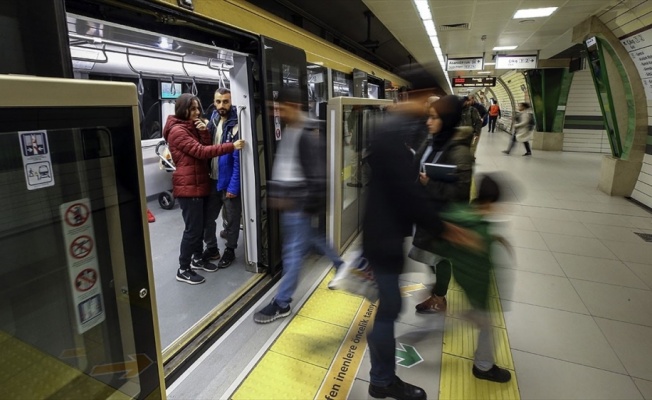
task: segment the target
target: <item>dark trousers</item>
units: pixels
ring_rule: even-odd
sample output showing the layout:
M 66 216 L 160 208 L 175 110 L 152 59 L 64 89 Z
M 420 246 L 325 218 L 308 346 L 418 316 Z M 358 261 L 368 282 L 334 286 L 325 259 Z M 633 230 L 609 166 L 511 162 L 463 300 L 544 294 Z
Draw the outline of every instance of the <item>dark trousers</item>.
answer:
M 208 197 L 203 197 L 183 198 L 177 198 L 180 205 L 185 226 L 181 242 L 180 249 L 179 264 L 181 269 L 190 269 L 191 257 L 194 255 L 200 256 L 203 249 L 202 238 L 204 227 L 205 216 L 208 210 Z
M 488 131 L 491 132 L 495 132 L 498 116 L 489 116 Z
M 217 235 L 217 226 L 216 221 L 219 216 L 221 210 L 224 209 L 223 219 L 225 223 L 224 228 L 226 232 L 226 246 L 233 249 L 237 248 L 240 228 L 242 209 L 241 201 L 240 197 L 232 198 L 226 198 L 226 190 L 217 191 L 217 180 L 211 180 L 211 193 L 208 198 L 208 211 L 206 216 L 205 227 L 203 237 L 206 244 L 206 248 L 218 248 Z
M 439 297 L 444 297 L 447 293 L 451 279 L 452 273 L 452 267 L 451 263 L 448 259 L 444 259 L 439 261 L 436 266 L 430 266 L 434 273 L 436 277 L 436 281 L 431 293 Z
M 510 153 L 514 146 L 517 141 L 516 136 L 515 134 L 512 134 L 512 138 L 509 145 L 508 149 L 505 151 L 508 153 Z M 526 153 L 531 153 L 531 149 L 528 141 L 524 141 L 523 144 L 526 150 Z
M 375 277 L 379 292 L 379 300 L 372 331 L 367 334 L 368 345 L 370 352 L 371 367 L 370 374 L 370 384 L 380 386 L 388 386 L 394 382 L 396 361 L 395 356 L 396 351 L 394 323 L 400 313 L 402 302 L 399 286 L 399 274 L 375 273 Z M 370 260 L 372 266 L 379 264 L 374 260 Z M 401 265 L 393 265 L 390 269 L 396 269 Z M 386 270 L 386 268 L 378 268 L 378 270 Z M 398 260 L 399 264 L 403 260 Z

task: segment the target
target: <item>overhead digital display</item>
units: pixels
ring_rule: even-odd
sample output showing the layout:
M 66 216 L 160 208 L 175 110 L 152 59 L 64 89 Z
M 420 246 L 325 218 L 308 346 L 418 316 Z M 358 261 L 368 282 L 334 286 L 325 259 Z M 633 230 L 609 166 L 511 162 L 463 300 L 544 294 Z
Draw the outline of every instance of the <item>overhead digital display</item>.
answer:
M 496 77 L 457 77 L 453 79 L 453 87 L 496 87 Z

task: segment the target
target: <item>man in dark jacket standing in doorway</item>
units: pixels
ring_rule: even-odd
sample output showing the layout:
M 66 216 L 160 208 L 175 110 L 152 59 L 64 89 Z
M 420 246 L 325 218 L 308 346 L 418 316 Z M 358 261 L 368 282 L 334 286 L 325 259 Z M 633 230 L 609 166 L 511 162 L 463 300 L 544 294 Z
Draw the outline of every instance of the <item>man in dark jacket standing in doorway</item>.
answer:
M 217 242 L 217 228 L 216 221 L 222 208 L 224 208 L 223 218 L 226 222 L 224 231 L 226 242 L 226 248 L 218 264 L 218 268 L 227 268 L 235 259 L 235 252 L 238 242 L 242 209 L 240 195 L 241 191 L 240 182 L 240 152 L 236 150 L 231 154 L 214 158 L 210 162 L 211 191 L 204 233 L 204 240 L 206 247 L 201 262 L 220 259 L 219 248 Z M 238 124 L 237 107 L 231 104 L 231 92 L 225 88 L 218 88 L 214 95 L 214 104 L 215 108 L 209 120 L 207 128 L 211 134 L 212 144 L 230 143 L 238 139 Z

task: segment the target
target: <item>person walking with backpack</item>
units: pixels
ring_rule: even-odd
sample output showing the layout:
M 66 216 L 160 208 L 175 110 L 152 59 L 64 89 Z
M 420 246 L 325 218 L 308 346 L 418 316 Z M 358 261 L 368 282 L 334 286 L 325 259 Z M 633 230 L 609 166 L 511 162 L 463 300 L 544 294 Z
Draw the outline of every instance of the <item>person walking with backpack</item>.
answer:
M 498 104 L 497 100 L 492 98 L 488 113 L 489 117 L 488 131 L 491 133 L 495 132 L 496 125 L 497 123 L 497 119 L 502 117 L 501 109 Z
M 530 156 L 532 155 L 529 141 L 531 140 L 535 124 L 533 115 L 530 111 L 530 107 L 529 103 L 521 102 L 517 107 L 519 112 L 516 117 L 516 124 L 514 124 L 512 137 L 508 149 L 503 151 L 504 154 L 509 154 L 517 141 L 522 142 L 527 152 L 522 156 Z

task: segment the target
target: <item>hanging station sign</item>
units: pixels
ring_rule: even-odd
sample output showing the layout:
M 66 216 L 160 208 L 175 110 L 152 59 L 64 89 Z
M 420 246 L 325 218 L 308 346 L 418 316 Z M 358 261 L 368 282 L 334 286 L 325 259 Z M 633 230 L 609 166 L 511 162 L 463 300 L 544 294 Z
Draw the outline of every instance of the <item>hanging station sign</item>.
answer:
M 496 87 L 496 77 L 454 77 L 453 80 L 453 87 Z
M 483 70 L 483 57 L 476 57 L 472 58 L 447 58 L 447 71 L 464 71 Z
M 533 69 L 537 68 L 538 58 L 536 55 L 514 56 L 502 56 L 498 55 L 495 59 L 495 69 Z

